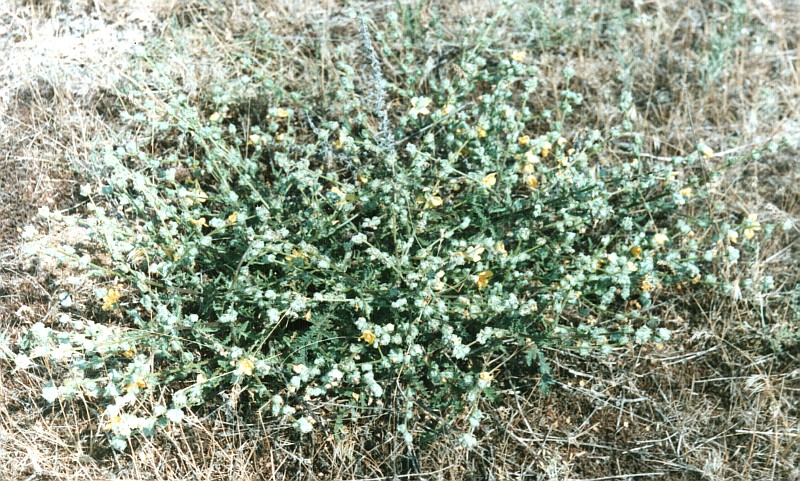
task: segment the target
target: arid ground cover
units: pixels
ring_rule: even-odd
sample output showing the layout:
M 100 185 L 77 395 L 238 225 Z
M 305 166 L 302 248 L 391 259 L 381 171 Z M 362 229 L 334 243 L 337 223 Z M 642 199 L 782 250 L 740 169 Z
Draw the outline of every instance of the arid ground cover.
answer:
M 244 0 L 102 1 L 12 0 L 0 3 L 0 434 L 0 479 L 260 480 L 537 479 L 800 480 L 800 73 L 798 69 L 800 6 L 796 1 L 464 1 L 365 2 Z M 218 328 L 232 319 L 245 327 L 262 317 L 234 295 L 255 295 L 259 271 L 285 274 L 274 282 L 305 286 L 324 298 L 328 281 L 316 271 L 339 246 L 375 248 L 371 262 L 380 262 L 379 240 L 401 222 L 363 198 L 433 171 L 439 180 L 408 197 L 418 240 L 459 213 L 457 207 L 513 200 L 514 216 L 540 210 L 563 216 L 537 226 L 543 238 L 564 242 L 555 274 L 584 261 L 572 251 L 613 245 L 618 232 L 636 232 L 625 253 L 585 258 L 602 273 L 618 262 L 639 294 L 605 299 L 590 275 L 583 290 L 553 278 L 529 284 L 541 297 L 515 292 L 511 305 L 501 294 L 514 278 L 506 263 L 528 266 L 527 236 L 513 230 L 480 236 L 503 221 L 474 214 L 469 240 L 419 284 L 432 297 L 463 304 L 464 320 L 481 322 L 480 299 L 500 298 L 494 312 L 525 309 L 547 338 L 531 341 L 514 321 L 494 330 L 434 326 L 429 357 L 389 350 L 404 327 L 357 320 L 345 349 L 357 360 L 381 353 L 362 390 L 336 390 L 346 362 L 325 373 L 313 356 L 342 355 L 337 350 L 285 353 L 283 372 L 273 353 L 309 333 L 303 347 L 322 345 L 315 315 L 343 316 L 341 308 L 296 307 L 296 319 L 279 315 L 260 351 L 231 353 L 252 331 Z M 182 305 L 215 318 L 198 333 L 231 345 L 187 349 L 185 345 L 123 344 L 91 368 L 94 377 L 142 362 L 153 372 L 128 371 L 125 412 L 137 409 L 156 423 L 122 432 L 127 418 L 108 408 L 109 388 L 89 385 L 63 364 L 97 350 L 87 347 L 37 351 L 32 339 L 81 326 L 144 333 L 136 318 L 167 292 L 188 300 L 200 286 L 179 259 L 184 250 L 126 244 L 122 256 L 86 233 L 87 218 L 113 224 L 121 242 L 148 235 L 147 215 L 159 216 L 161 206 L 113 196 L 129 181 L 134 193 L 174 184 L 163 205 L 201 250 L 205 237 L 223 233 L 213 245 L 244 235 L 239 260 L 219 257 L 233 277 L 221 277 L 230 290 Z M 295 239 L 277 258 L 249 259 L 251 221 L 278 218 L 300 233 L 320 212 L 333 219 L 310 245 Z M 243 191 L 214 187 L 251 178 L 279 190 L 291 207 L 268 203 L 270 215 L 237 207 Z M 589 198 L 569 190 L 584 175 L 596 179 L 629 179 L 619 190 Z M 154 255 L 176 260 L 144 268 L 150 284 L 138 288 L 118 266 L 155 265 Z M 321 245 L 350 228 L 349 212 L 366 213 L 361 231 L 324 250 Z M 212 386 L 201 403 L 177 403 L 174 392 L 195 385 Z M 414 164 L 393 177 L 364 160 L 383 157 Z M 436 379 L 384 375 L 403 363 L 436 373 Z M 597 207 L 590 220 L 572 218 L 562 199 Z M 405 298 L 394 292 L 375 317 L 405 312 Z M 204 367 L 212 350 L 231 358 L 231 373 Z M 218 155 L 237 169 L 235 178 L 215 171 L 205 159 Z M 58 246 L 69 261 L 32 253 L 32 246 Z M 288 397 L 265 402 L 284 373 Z M 387 263 L 386 276 L 408 277 L 403 265 Z M 348 312 L 364 312 L 368 306 L 348 297 Z M 250 166 L 249 160 L 276 164 L 269 173 Z M 110 275 L 82 276 L 88 263 Z M 445 168 L 430 160 L 439 156 L 464 169 Z M 151 238 L 177 236 L 180 230 L 155 231 Z M 316 194 L 308 176 L 323 171 Z M 434 249 L 418 256 L 436 266 Z M 346 337 L 336 324 L 324 335 Z M 460 344 L 472 334 L 482 347 Z M 198 217 L 217 208 L 222 218 Z M 578 240 L 560 235 L 574 227 Z

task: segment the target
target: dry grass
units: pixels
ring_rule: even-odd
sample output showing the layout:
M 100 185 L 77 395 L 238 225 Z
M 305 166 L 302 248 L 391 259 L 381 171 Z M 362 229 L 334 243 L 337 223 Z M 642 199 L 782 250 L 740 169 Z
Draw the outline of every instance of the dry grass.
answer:
M 531 29 L 529 10 L 516 5 L 498 29 L 505 34 L 486 43 L 487 52 L 509 51 L 522 44 L 535 52 L 544 77 L 543 106 L 563 87 L 560 72 L 566 64 L 576 68 L 575 88 L 589 100 L 575 125 L 604 128 L 625 114 L 643 135 L 646 153 L 659 156 L 686 153 L 701 139 L 720 152 L 785 139 L 788 143 L 775 153 L 736 165 L 717 186 L 718 194 L 730 208 L 730 218 L 756 212 L 766 222 L 794 221 L 795 228 L 764 242 L 758 261 L 746 268 L 775 275 L 776 292 L 758 297 L 713 296 L 687 285 L 663 297 L 664 317 L 676 334 L 670 344 L 637 349 L 611 359 L 584 358 L 552 351 L 556 385 L 543 395 L 533 379 L 505 379 L 500 405 L 484 410 L 491 415 L 482 449 L 470 452 L 455 447 L 456 434 L 445 432 L 410 454 L 395 434 L 393 410 L 380 408 L 348 422 L 336 433 L 330 425 L 303 439 L 227 402 L 123 454 L 107 450 L 90 404 L 48 409 L 37 399 L 47 372 L 14 371 L 12 362 L 0 361 L 0 479 L 151 479 L 156 480 L 387 479 L 661 479 L 665 480 L 800 479 L 800 403 L 799 320 L 790 302 L 800 302 L 800 164 L 800 73 L 798 69 L 799 3 L 761 0 L 742 3 L 754 19 L 737 32 L 721 31 L 720 24 L 735 25 L 736 10 L 714 2 L 585 2 L 585 7 L 549 6 L 551 30 Z M 126 55 L 136 44 L 156 36 L 173 48 L 174 67 L 192 98 L 211 77 L 236 74 L 235 53 L 257 48 L 256 29 L 267 25 L 275 44 L 257 54 L 275 56 L 288 83 L 310 83 L 331 69 L 332 50 L 338 46 L 358 51 L 354 27 L 337 2 L 241 1 L 227 3 L 196 0 L 166 2 L 30 0 L 0 6 L 0 125 L 0 319 L 10 346 L 33 321 L 53 321 L 59 278 L 20 261 L 18 230 L 36 215 L 38 206 L 71 210 L 75 201 L 70 162 L 84 165 L 96 143 L 113 142 L 118 129 L 116 86 L 127 77 Z M 417 14 L 423 23 L 437 18 L 445 33 L 479 35 L 464 18 L 491 16 L 498 5 L 490 1 L 432 2 L 423 3 Z M 627 86 L 634 96 L 634 107 L 622 114 L 616 109 L 620 92 Z M 378 19 L 394 2 L 372 2 L 363 4 Z M 455 42 L 432 45 L 429 54 L 445 58 Z M 735 281 L 748 275 L 744 268 L 722 274 Z M 618 25 L 632 15 L 650 22 L 628 22 L 622 35 Z M 554 11 L 575 20 L 555 22 Z M 623 155 L 630 145 L 621 140 L 617 147 Z M 420 409 L 420 425 L 431 414 Z

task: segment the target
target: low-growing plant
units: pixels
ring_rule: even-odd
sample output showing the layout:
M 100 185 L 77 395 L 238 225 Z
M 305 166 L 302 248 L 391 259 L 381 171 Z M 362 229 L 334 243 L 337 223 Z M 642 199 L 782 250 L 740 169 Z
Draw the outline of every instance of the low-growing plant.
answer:
M 753 215 L 734 225 L 714 225 L 705 213 L 693 214 L 689 206 L 705 196 L 712 174 L 703 168 L 715 154 L 706 145 L 681 158 L 612 157 L 607 143 L 631 127 L 623 124 L 604 133 L 564 127 L 585 99 L 568 88 L 575 73 L 566 68 L 559 100 L 549 111 L 533 110 L 531 99 L 538 94 L 537 70 L 523 50 L 486 55 L 468 47 L 453 52 L 441 68 L 403 53 L 396 78 L 386 81 L 380 57 L 395 55 L 378 34 L 379 54 L 365 24 L 361 26 L 365 62 L 360 66 L 337 62 L 335 92 L 308 105 L 314 93 L 300 91 L 273 101 L 268 65 L 239 82 L 259 92 L 263 123 L 247 126 L 239 114 L 248 99 L 216 89 L 204 105 L 176 93 L 167 105 L 152 104 L 123 118 L 134 131 L 153 132 L 150 148 L 133 141 L 100 152 L 96 175 L 80 189 L 87 211 L 72 217 L 45 215 L 86 230 L 97 251 L 67 246 L 45 249 L 74 267 L 108 282 L 96 291 L 96 322 L 79 319 L 65 311 L 58 327 L 38 323 L 25 340 L 26 358 L 46 357 L 64 368 L 65 375 L 43 389 L 46 401 L 83 397 L 105 405 L 104 425 L 115 447 L 124 449 L 133 433 L 153 434 L 158 426 L 181 421 L 187 408 L 204 404 L 223 392 L 264 409 L 305 433 L 327 420 L 310 407 L 317 400 L 330 401 L 356 416 L 360 407 L 393 403 L 405 413 L 398 429 L 410 445 L 421 428 L 414 427 L 413 410 L 417 404 L 461 428 L 463 444 L 475 446 L 482 416 L 478 401 L 491 398 L 503 376 L 526 374 L 546 386 L 550 375 L 544 348 L 607 353 L 630 345 L 666 341 L 670 336 L 652 302 L 673 283 L 716 286 L 710 267 L 733 264 L 763 229 Z M 396 18 L 389 17 L 390 34 L 400 28 Z M 619 109 L 626 111 L 631 97 L 623 96 Z

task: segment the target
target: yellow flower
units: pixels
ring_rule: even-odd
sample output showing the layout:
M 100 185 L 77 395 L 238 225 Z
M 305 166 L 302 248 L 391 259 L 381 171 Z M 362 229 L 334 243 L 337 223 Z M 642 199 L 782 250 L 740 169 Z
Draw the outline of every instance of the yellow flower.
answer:
M 371 331 L 368 330 L 363 332 L 359 339 L 364 341 L 368 344 L 370 344 L 374 343 L 376 339 L 376 335 Z
M 121 294 L 118 289 L 112 288 L 107 291 L 105 298 L 104 296 L 102 310 L 109 311 L 117 304 L 121 297 Z
M 638 268 L 632 261 L 628 261 L 627 264 L 627 268 L 629 272 L 635 272 L 639 269 Z
M 260 135 L 256 134 L 250 134 L 248 138 L 247 146 L 248 145 L 256 145 L 261 142 L 262 137 Z
M 507 257 L 509 255 L 508 254 L 504 245 L 503 241 L 498 241 L 495 245 L 495 250 L 500 253 L 503 257 Z
M 530 136 L 526 135 L 525 135 L 518 137 L 518 142 L 520 146 L 525 146 L 529 144 L 530 140 Z
M 339 197 L 339 199 L 336 203 L 337 206 L 341 208 L 342 207 L 347 204 L 347 194 L 343 191 L 337 186 L 333 185 L 330 189 L 330 191 Z
M 492 271 L 485 271 L 479 272 L 476 278 L 476 284 L 479 290 L 480 290 L 488 286 L 489 280 L 493 275 Z
M 434 208 L 443 205 L 443 198 L 437 195 L 432 195 L 434 196 L 430 196 L 426 202 L 425 207 L 427 208 L 434 207 Z
M 338 196 L 342 199 L 346 198 L 346 194 L 337 186 L 331 186 L 330 191 Z
M 188 221 L 196 226 L 204 227 L 208 227 L 208 225 L 205 217 L 202 217 L 196 220 L 192 218 L 188 219 L 190 220 Z
M 479 138 L 484 138 L 487 136 L 487 132 L 484 128 L 479 126 L 477 130 L 477 134 Z
M 692 188 L 690 187 L 684 187 L 686 188 L 680 189 L 679 194 L 680 192 L 681 196 L 687 199 L 691 197 L 693 194 Z
M 448 115 L 453 112 L 455 106 L 448 104 L 444 106 L 443 106 L 441 110 L 441 114 L 444 116 Z
M 345 132 L 343 130 L 339 132 L 338 138 L 335 142 L 334 145 L 336 149 L 341 149 L 345 142 L 347 137 Z
M 745 221 L 745 228 L 743 233 L 745 238 L 749 240 L 753 238 L 756 232 L 761 230 L 762 228 L 758 221 L 758 215 L 754 213 L 748 215 Z
M 657 246 L 662 248 L 669 239 L 668 236 L 662 233 L 658 233 L 653 236 L 653 243 Z
M 481 259 L 481 255 L 486 249 L 482 246 L 477 245 L 472 247 L 465 252 L 458 254 L 464 257 L 468 260 L 472 262 L 479 262 Z
M 110 418 L 108 423 L 106 423 L 103 427 L 104 430 L 108 431 L 112 430 L 115 426 L 123 422 L 121 416 L 118 415 Z
M 237 221 L 238 216 L 238 212 L 233 212 L 232 214 L 228 216 L 227 221 L 230 224 L 235 224 Z
M 640 259 L 642 254 L 643 250 L 641 247 L 637 246 L 633 246 L 630 250 L 631 255 L 636 259 Z
M 213 112 L 209 118 L 210 121 L 215 123 L 221 120 L 223 115 L 217 112 Z
M 237 363 L 236 374 L 240 376 L 252 376 L 254 367 L 254 362 L 249 358 L 241 358 Z
M 493 376 L 490 372 L 484 371 L 482 372 L 481 372 L 479 376 L 480 380 L 481 380 L 488 383 L 492 381 L 494 377 Z
M 485 187 L 490 188 L 491 188 L 496 184 L 497 180 L 497 174 L 495 173 L 491 173 L 487 175 L 481 180 L 481 182 Z
M 535 176 L 531 175 L 526 178 L 526 182 L 529 187 L 533 189 L 537 188 L 539 185 L 539 183 Z
M 428 108 L 431 103 L 431 99 L 427 97 L 413 97 L 411 100 L 412 107 L 409 111 L 409 116 L 416 119 L 420 115 L 428 115 L 430 112 Z
M 195 199 L 193 199 L 199 203 L 203 203 L 207 201 L 208 197 L 208 196 L 205 192 L 200 189 L 198 189 L 194 194 Z
M 567 139 L 563 137 L 559 137 L 559 138 L 557 141 L 557 143 L 558 145 L 563 147 L 567 142 Z
M 655 286 L 646 278 L 642 280 L 640 287 L 642 291 L 647 292 L 653 290 Z
M 542 157 L 547 157 L 549 154 L 552 148 L 552 144 L 550 142 L 546 141 L 542 144 L 540 153 Z
M 532 151 L 534 150 L 530 150 L 525 153 L 525 155 L 526 161 L 532 164 L 540 163 L 541 159 L 541 158 Z
M 146 387 L 147 383 L 145 379 L 140 373 L 134 376 L 134 380 L 125 387 L 126 392 L 137 392 L 138 389 Z
M 275 116 L 279 118 L 284 118 L 288 117 L 289 114 L 287 110 L 283 108 L 278 108 L 276 111 Z
M 698 148 L 698 149 L 706 158 L 710 158 L 714 157 L 715 154 L 713 150 L 708 146 L 704 144 L 701 144 Z
M 278 142 L 282 142 L 285 138 L 285 133 L 280 133 L 276 135 L 276 141 Z
M 445 283 L 441 280 L 445 275 L 444 271 L 441 270 L 436 273 L 436 281 L 433 287 L 433 289 L 438 291 L 443 289 L 446 287 Z
M 513 51 L 511 54 L 511 59 L 516 62 L 523 62 L 526 58 L 526 52 L 524 51 Z
M 308 256 L 305 252 L 303 252 L 297 249 L 293 249 L 291 254 L 290 254 L 284 257 L 287 261 L 291 261 L 298 258 L 301 258 L 305 260 L 309 257 Z

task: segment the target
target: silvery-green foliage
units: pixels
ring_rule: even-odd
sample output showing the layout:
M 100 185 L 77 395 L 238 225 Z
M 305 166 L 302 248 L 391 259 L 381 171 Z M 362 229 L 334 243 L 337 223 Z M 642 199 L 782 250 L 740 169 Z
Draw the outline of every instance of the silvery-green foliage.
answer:
M 385 44 L 375 46 L 365 23 L 360 24 L 366 65 L 337 64 L 338 85 L 325 115 L 303 102 L 315 93 L 299 91 L 273 102 L 268 82 L 260 93 L 270 104 L 259 125 L 242 125 L 234 115 L 239 89 L 212 91 L 213 111 L 206 111 L 178 92 L 166 107 L 150 104 L 124 118 L 135 131 L 156 131 L 156 141 L 179 137 L 184 150 L 145 150 L 134 140 L 98 153 L 103 169 L 95 184 L 80 187 L 88 208 L 78 222 L 104 251 L 90 263 L 84 254 L 61 250 L 63 261 L 118 283 L 97 295 L 104 308 L 124 320 L 127 330 L 87 321 L 55 329 L 39 326 L 27 338 L 28 347 L 62 364 L 70 376 L 41 393 L 50 402 L 84 395 L 112 406 L 103 416 L 114 447 L 123 448 L 132 432 L 152 433 L 157 426 L 183 422 L 186 409 L 218 398 L 219 392 L 246 391 L 276 417 L 304 434 L 314 430 L 317 419 L 294 408 L 298 400 L 333 399 L 358 406 L 384 402 L 401 385 L 410 411 L 415 399 L 450 416 L 467 419 L 471 429 L 460 438 L 467 448 L 475 447 L 482 414 L 476 407 L 504 374 L 531 373 L 549 379 L 544 347 L 608 354 L 625 345 L 669 340 L 669 331 L 648 313 L 656 293 L 672 282 L 698 281 L 713 262 L 737 262 L 741 256 L 733 235 L 721 236 L 717 245 L 701 245 L 691 238 L 703 219 L 671 217 L 703 194 L 703 177 L 679 174 L 699 160 L 697 153 L 671 161 L 610 158 L 602 132 L 565 133 L 571 112 L 592 102 L 565 88 L 552 111 L 533 108 L 538 86 L 537 69 L 518 54 L 490 58 L 475 48 L 449 58 L 450 68 L 440 68 L 414 58 L 411 50 L 397 52 L 399 76 L 385 80 L 379 54 L 393 53 Z M 165 386 L 174 390 L 168 406 L 142 406 L 147 394 Z M 356 100 L 355 84 L 371 86 L 365 105 Z M 414 432 L 410 417 L 400 433 L 411 446 Z M 754 218 L 730 231 L 761 229 Z M 568 84 L 576 74 L 568 68 L 564 74 Z

